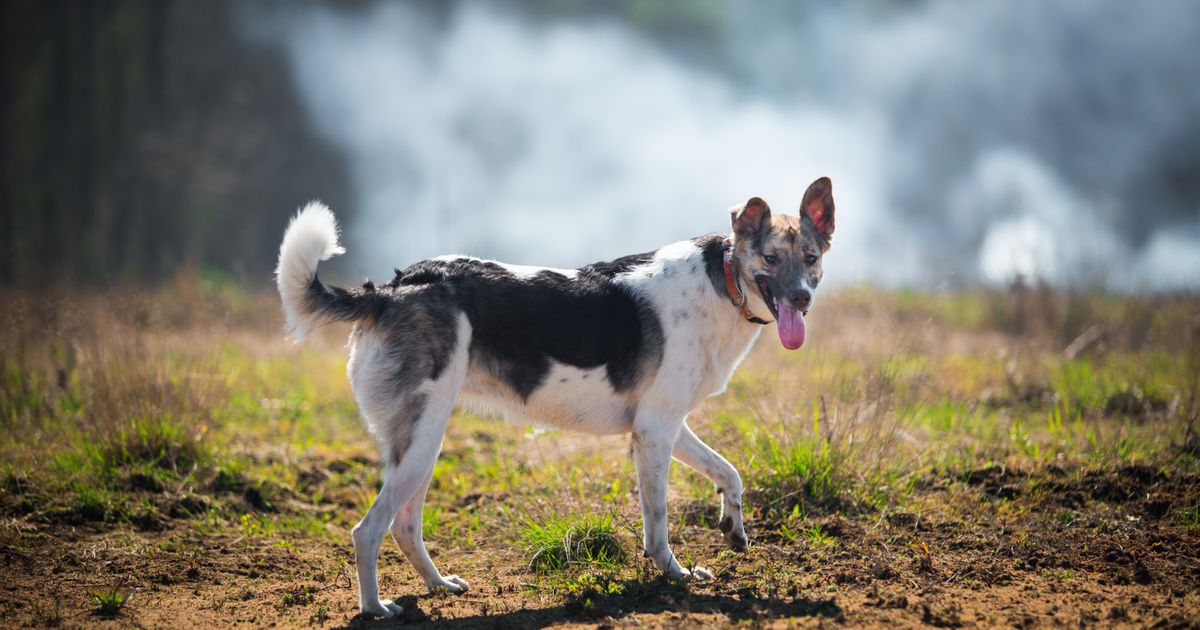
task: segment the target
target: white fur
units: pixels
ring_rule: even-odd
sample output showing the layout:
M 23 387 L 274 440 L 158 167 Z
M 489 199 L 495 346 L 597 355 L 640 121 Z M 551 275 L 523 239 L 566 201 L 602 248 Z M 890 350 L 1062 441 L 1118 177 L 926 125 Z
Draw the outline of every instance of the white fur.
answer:
M 603 366 L 589 369 L 582 369 L 553 361 L 544 385 L 535 390 L 525 402 L 514 396 L 508 386 L 499 382 L 484 369 L 472 370 L 462 391 L 463 401 L 481 410 L 502 412 L 508 417 L 521 417 L 554 427 L 601 435 L 627 433 L 632 425 L 626 413 L 630 403 L 629 398 L 614 391 Z
M 449 262 L 464 260 L 497 264 L 519 278 L 528 279 L 543 271 L 547 271 L 573 279 L 577 277 L 578 271 L 574 269 L 566 269 L 550 267 L 522 265 L 511 264 L 489 259 L 483 259 L 476 257 L 464 255 L 442 255 L 430 260 Z
M 355 526 L 352 533 L 359 584 L 360 610 L 364 613 L 390 618 L 403 609 L 390 600 L 380 600 L 377 579 L 377 565 L 379 548 L 385 534 L 390 531 L 406 556 L 430 589 L 442 587 L 458 594 L 467 590 L 468 584 L 456 576 L 443 576 L 438 572 L 423 543 L 421 519 L 425 497 L 450 414 L 466 377 L 471 328 L 465 315 L 460 314 L 457 321 L 458 343 L 446 369 L 438 379 L 425 381 L 418 389 L 429 400 L 417 423 L 421 430 L 413 432 L 411 444 L 399 465 L 384 467 L 383 486 L 364 518 Z M 361 409 L 369 425 L 388 414 L 393 401 L 379 379 L 390 365 L 387 357 L 380 351 L 374 334 L 368 333 L 357 336 L 349 369 L 350 380 Z M 372 431 L 379 437 L 377 424 Z
M 723 496 L 722 520 L 728 517 L 733 525 L 726 539 L 736 535 L 745 540 L 741 514 L 741 481 L 733 467 L 696 437 L 685 424 L 687 414 L 707 396 L 721 393 L 733 371 L 761 332 L 762 327 L 745 322 L 723 293 L 716 292 L 706 272 L 700 248 L 687 240 L 659 249 L 651 264 L 634 269 L 617 279 L 649 299 L 657 311 L 666 337 L 662 363 L 652 384 L 641 396 L 632 431 L 644 528 L 644 549 L 657 568 L 673 578 L 692 574 L 677 562 L 668 544 L 666 508 L 669 465 L 672 454 L 713 481 Z M 700 578 L 706 577 L 708 572 L 698 568 Z
M 276 274 L 277 286 L 281 296 L 286 320 L 286 328 L 291 337 L 298 341 L 327 320 L 318 312 L 312 312 L 305 307 L 305 295 L 317 269 L 318 263 L 345 252 L 338 242 L 339 231 L 335 217 L 328 207 L 318 201 L 312 201 L 302 208 L 288 225 L 281 245 Z
M 605 366 L 583 369 L 554 362 L 542 384 L 523 400 L 487 370 L 470 364 L 471 325 L 464 313 L 457 318 L 457 347 L 438 379 L 424 382 L 415 391 L 428 397 L 401 461 L 384 467 L 383 486 L 375 502 L 353 532 L 362 612 L 389 617 L 400 611 L 399 606 L 378 596 L 377 555 L 384 534 L 389 530 L 427 586 L 463 593 L 468 584 L 456 576 L 443 576 L 434 565 L 421 538 L 421 514 L 430 479 L 452 408 L 459 400 L 563 428 L 592 433 L 631 433 L 637 470 L 646 555 L 669 577 L 711 578 L 707 570 L 682 568 L 669 547 L 666 515 L 669 471 L 672 455 L 710 479 L 722 496 L 722 530 L 727 541 L 741 548 L 745 543 L 741 509 L 742 483 L 735 468 L 703 442 L 686 425 L 686 415 L 707 396 L 722 393 L 732 373 L 763 329 L 745 321 L 707 274 L 702 249 L 686 240 L 659 249 L 648 264 L 637 266 L 614 279 L 654 307 L 665 335 L 661 361 L 653 373 L 642 378 L 631 390 L 617 392 L 609 381 Z M 303 299 L 319 261 L 339 252 L 336 222 L 327 208 L 315 202 L 304 208 L 290 224 L 281 247 L 278 280 L 290 331 L 298 339 L 323 321 L 320 315 L 306 312 Z M 384 442 L 386 422 L 397 413 L 397 397 L 389 379 L 396 367 L 384 349 L 387 339 L 369 326 L 357 326 L 351 338 L 350 381 L 371 433 Z M 524 278 L 548 269 L 571 279 L 578 276 L 573 270 L 503 265 Z M 760 313 L 767 310 L 753 291 L 750 306 Z M 441 261 L 468 258 L 454 255 Z

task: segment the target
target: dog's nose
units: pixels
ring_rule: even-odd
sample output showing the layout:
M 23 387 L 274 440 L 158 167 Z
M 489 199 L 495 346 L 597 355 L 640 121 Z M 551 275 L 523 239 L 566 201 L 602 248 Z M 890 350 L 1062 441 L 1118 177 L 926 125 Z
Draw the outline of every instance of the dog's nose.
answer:
M 812 301 L 812 293 L 808 290 L 801 290 L 791 296 L 791 305 L 797 310 L 807 310 Z

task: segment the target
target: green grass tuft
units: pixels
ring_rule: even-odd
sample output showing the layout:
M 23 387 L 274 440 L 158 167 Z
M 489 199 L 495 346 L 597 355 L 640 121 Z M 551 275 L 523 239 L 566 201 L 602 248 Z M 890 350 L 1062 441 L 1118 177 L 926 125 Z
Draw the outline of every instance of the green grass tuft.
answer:
M 814 546 L 833 546 L 837 541 L 830 535 L 824 531 L 820 525 L 817 525 L 804 531 L 803 533 L 806 539 Z
M 553 517 L 541 524 L 529 521 L 523 534 L 530 567 L 533 571 L 543 574 L 566 569 L 572 566 L 589 566 L 616 567 L 621 565 L 626 555 L 618 537 L 611 515 L 569 515 L 561 517 Z
M 310 604 L 314 601 L 314 591 L 312 587 L 308 586 L 296 586 L 286 591 L 282 594 L 280 602 L 282 607 L 289 608 L 287 607 L 302 606 Z
M 807 437 L 785 445 L 774 439 L 766 438 L 759 440 L 759 455 L 752 464 L 748 493 L 755 505 L 765 514 L 783 518 L 796 511 L 806 515 L 810 507 L 817 507 L 824 511 L 835 511 L 843 506 L 843 485 L 841 479 L 836 475 L 832 452 L 828 441 L 817 438 Z
M 130 593 L 114 587 L 114 588 L 104 591 L 98 591 L 90 594 L 89 598 L 94 605 L 93 614 L 100 617 L 106 617 L 110 618 L 119 615 L 129 599 Z
M 106 464 L 113 468 L 140 464 L 144 464 L 164 470 L 178 472 L 187 470 L 210 461 L 210 453 L 199 435 L 166 417 L 136 418 L 105 441 L 102 455 Z

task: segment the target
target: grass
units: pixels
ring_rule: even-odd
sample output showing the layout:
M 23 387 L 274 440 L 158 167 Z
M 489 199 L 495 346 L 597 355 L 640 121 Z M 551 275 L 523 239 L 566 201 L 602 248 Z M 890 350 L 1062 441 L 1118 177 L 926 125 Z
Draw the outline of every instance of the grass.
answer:
M 280 600 L 281 606 L 286 607 L 305 606 L 314 602 L 314 590 L 309 586 L 305 585 L 292 588 L 286 591 L 281 595 Z
M 710 399 L 687 420 L 694 430 L 732 462 L 742 475 L 752 561 L 719 547 L 719 500 L 710 481 L 676 464 L 671 471 L 670 536 L 679 559 L 711 568 L 744 597 L 810 599 L 809 607 L 766 607 L 774 615 L 838 615 L 823 599 L 872 580 L 987 585 L 1016 568 L 1059 562 L 1046 576 L 1085 575 L 1061 558 L 1043 559 L 1059 538 L 1133 540 L 1145 523 L 1195 537 L 1200 495 L 1187 481 L 1200 473 L 1200 342 L 1192 322 L 1200 301 L 1188 296 L 1137 298 L 1021 292 L 924 294 L 856 288 L 825 296 L 811 318 L 811 341 L 802 352 L 784 353 L 765 335 L 720 397 Z M 379 483 L 375 446 L 364 431 L 345 378 L 344 328 L 330 327 L 298 347 L 280 338 L 275 296 L 174 287 L 118 301 L 84 294 L 59 301 L 5 295 L 0 330 L 0 535 L 0 549 L 18 549 L 64 534 L 88 540 L 42 562 L 48 584 L 61 572 L 76 575 L 159 562 L 174 568 L 134 573 L 138 588 L 209 587 L 206 576 L 278 576 L 266 591 L 276 614 L 296 614 L 291 623 L 343 621 L 337 598 L 352 592 L 349 530 L 373 499 Z M 431 482 L 422 528 L 438 566 L 476 561 L 472 586 L 509 596 L 515 581 L 527 598 L 550 598 L 589 619 L 650 597 L 686 597 L 688 589 L 667 592 L 639 560 L 640 512 L 627 439 L 540 431 L 461 411 L 454 416 Z M 1144 576 L 1120 554 L 1115 570 L 1135 585 Z M 89 592 L 76 590 L 67 606 L 96 605 Z M 1104 332 L 1090 345 L 1074 343 L 1093 326 Z M 241 594 L 247 583 L 220 578 Z M 40 607 L 43 626 L 55 616 Z
M 92 612 L 95 616 L 108 618 L 112 618 L 120 615 L 125 606 L 128 602 L 131 593 L 115 587 L 110 589 L 91 593 L 89 597 L 94 607 Z
M 804 536 L 812 546 L 831 546 L 836 544 L 836 540 L 828 534 L 818 525 L 810 528 L 803 531 Z
M 553 516 L 539 523 L 528 519 L 523 535 L 529 567 L 535 572 L 544 574 L 579 567 L 616 567 L 622 564 L 626 554 L 619 538 L 611 515 L 603 514 Z

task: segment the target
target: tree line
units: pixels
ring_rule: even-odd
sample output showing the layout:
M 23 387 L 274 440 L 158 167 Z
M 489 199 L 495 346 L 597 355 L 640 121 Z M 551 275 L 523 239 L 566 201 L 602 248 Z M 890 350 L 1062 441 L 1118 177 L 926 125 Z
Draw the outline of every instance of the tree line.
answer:
M 219 269 L 249 283 L 268 283 L 284 222 L 296 207 L 316 195 L 342 210 L 351 210 L 348 176 L 340 157 L 311 131 L 281 52 L 243 37 L 237 29 L 234 1 L 164 2 L 153 0 L 10 0 L 0 6 L 3 58 L 0 62 L 0 146 L 0 286 L 156 283 L 186 270 Z

